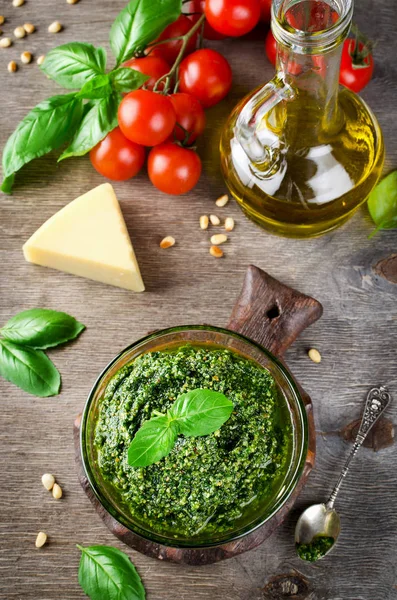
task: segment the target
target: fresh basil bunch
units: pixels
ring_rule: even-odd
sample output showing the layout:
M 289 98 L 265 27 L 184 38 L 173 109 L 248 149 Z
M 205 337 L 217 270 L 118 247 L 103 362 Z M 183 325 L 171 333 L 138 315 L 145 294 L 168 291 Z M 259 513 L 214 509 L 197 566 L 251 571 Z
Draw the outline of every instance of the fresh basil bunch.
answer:
M 65 313 L 47 309 L 31 309 L 22 312 L 10 319 L 0 330 L 0 375 L 26 392 L 39 397 L 46 397 L 55 395 L 59 393 L 61 381 L 60 374 L 52 362 L 43 351 L 76 338 L 86 327 L 69 315 Z
M 106 73 L 107 56 L 104 48 L 97 48 L 88 43 L 74 42 L 57 47 L 48 53 L 41 68 L 46 75 L 64 88 L 77 91 L 64 95 L 54 96 L 38 104 L 20 123 L 5 145 L 2 158 L 3 170 L 3 180 L 1 191 L 11 193 L 16 171 L 32 160 L 68 144 L 58 160 L 85 154 L 97 144 L 112 130 L 117 126 L 117 113 L 122 94 L 141 87 L 148 77 L 130 68 L 120 67 L 123 62 L 142 52 L 149 43 L 155 40 L 165 27 L 177 19 L 182 9 L 182 0 L 131 0 L 115 19 L 110 31 L 110 45 L 116 59 L 116 67 Z

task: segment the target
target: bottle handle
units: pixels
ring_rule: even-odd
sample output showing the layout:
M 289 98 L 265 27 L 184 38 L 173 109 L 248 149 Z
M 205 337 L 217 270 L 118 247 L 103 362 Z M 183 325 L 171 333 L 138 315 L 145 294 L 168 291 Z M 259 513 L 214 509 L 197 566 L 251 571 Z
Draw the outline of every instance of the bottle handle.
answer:
M 274 152 L 271 146 L 266 146 L 260 141 L 259 130 L 260 125 L 264 116 L 280 102 L 291 98 L 293 94 L 292 88 L 279 76 L 276 76 L 257 92 L 253 96 L 246 104 L 238 117 L 235 128 L 235 136 L 250 160 L 254 164 L 265 166 L 270 170 L 275 159 Z

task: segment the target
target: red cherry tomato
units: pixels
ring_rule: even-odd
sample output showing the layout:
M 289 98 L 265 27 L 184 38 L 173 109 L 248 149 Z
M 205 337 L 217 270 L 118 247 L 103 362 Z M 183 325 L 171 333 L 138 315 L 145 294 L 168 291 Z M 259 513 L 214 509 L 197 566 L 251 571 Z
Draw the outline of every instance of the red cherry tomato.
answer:
M 191 1 L 184 5 L 184 12 L 195 13 L 190 15 L 190 18 L 195 24 L 200 17 L 200 16 L 204 11 L 205 4 L 205 0 L 189 0 Z M 225 38 L 226 36 L 218 32 L 211 27 L 207 20 L 204 21 L 203 36 L 204 38 L 210 40 L 220 40 Z
M 166 27 L 157 40 L 158 41 L 166 40 L 184 35 L 193 27 L 194 23 L 185 15 L 180 15 L 177 20 L 172 23 L 167 27 Z M 156 55 L 161 55 L 170 65 L 174 62 L 178 55 L 182 45 L 182 40 L 173 40 L 156 46 Z M 196 32 L 189 40 L 186 48 L 185 55 L 194 51 L 196 47 L 198 32 Z
M 214 105 L 224 98 L 230 90 L 232 82 L 232 72 L 229 64 L 225 58 L 219 53 L 211 49 L 200 49 L 190 55 L 183 60 L 180 66 L 180 90 L 196 97 L 201 103 L 206 108 Z
M 217 31 L 225 35 L 234 37 L 243 35 L 249 32 L 256 26 L 259 20 L 261 11 L 259 0 L 205 0 L 205 6 L 204 11 L 206 18 L 211 26 Z
M 271 10 L 272 0 L 260 0 L 260 5 L 261 13 L 260 20 L 265 23 L 269 23 L 271 19 Z
M 189 145 L 193 143 L 196 138 L 202 133 L 205 127 L 205 113 L 199 101 L 192 95 L 184 93 L 177 93 L 170 96 L 176 115 L 176 125 L 173 134 L 177 140 L 184 141 Z M 190 132 L 190 134 L 186 141 L 186 132 Z
M 118 112 L 118 120 L 121 130 L 128 139 L 144 146 L 153 146 L 162 143 L 172 132 L 175 126 L 176 120 L 175 111 L 169 98 L 160 94 L 151 91 L 138 89 L 126 95 L 120 104 Z
M 90 159 L 93 166 L 100 174 L 112 180 L 125 180 L 129 179 L 137 174 L 143 166 L 145 159 L 145 151 L 144 147 L 129 140 L 124 136 L 119 127 L 117 127 L 112 131 L 90 151 Z
M 269 30 L 265 39 L 265 49 L 267 57 L 271 64 L 275 66 L 276 62 L 277 50 L 277 43 L 275 39 L 271 30 Z
M 198 155 L 193 150 L 182 147 L 172 142 L 168 141 L 152 149 L 149 154 L 148 161 L 148 171 L 149 177 L 153 185 L 160 190 L 168 194 L 175 195 L 179 195 L 188 192 L 195 186 L 199 179 L 201 172 L 201 161 Z
M 374 63 L 372 54 L 363 42 L 359 42 L 355 39 L 347 39 L 344 43 L 342 51 L 340 74 L 339 80 L 342 85 L 357 93 L 363 89 L 371 80 L 374 68 Z
M 167 74 L 170 70 L 169 64 L 162 57 L 149 55 L 141 58 L 134 58 L 127 61 L 122 65 L 125 67 L 129 67 L 142 73 L 151 77 L 144 84 L 146 89 L 152 90 L 157 80 L 162 76 Z M 164 84 L 160 84 L 159 88 L 163 90 Z

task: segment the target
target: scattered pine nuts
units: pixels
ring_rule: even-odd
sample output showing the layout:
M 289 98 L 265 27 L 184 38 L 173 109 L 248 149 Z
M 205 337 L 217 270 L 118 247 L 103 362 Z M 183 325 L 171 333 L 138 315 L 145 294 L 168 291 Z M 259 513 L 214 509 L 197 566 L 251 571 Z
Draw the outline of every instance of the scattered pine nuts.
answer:
M 32 34 L 35 30 L 36 29 L 34 25 L 30 23 L 25 23 L 23 26 L 24 29 L 27 34 Z
M 37 535 L 35 543 L 36 548 L 40 548 L 44 546 L 47 540 L 47 534 L 41 531 Z
M 62 24 L 58 21 L 54 21 L 53 23 L 49 25 L 48 30 L 51 33 L 56 33 L 60 32 L 63 28 Z
M 1 15 L 0 16 L 0 25 L 4 24 L 5 21 L 5 17 Z
M 13 2 L 12 3 L 14 7 L 18 7 L 22 6 L 25 2 L 25 0 L 13 0 Z
M 225 220 L 225 229 L 227 232 L 231 232 L 234 228 L 235 225 L 234 220 L 232 217 L 227 217 Z
M 38 57 L 36 62 L 37 62 L 38 65 L 42 65 L 45 59 L 45 55 L 42 55 Z
M 219 258 L 223 257 L 223 250 L 219 247 L 214 245 L 212 246 L 211 246 L 209 251 L 211 255 L 217 258 Z
M 62 489 L 57 483 L 54 483 L 52 490 L 52 494 L 53 498 L 57 500 L 61 498 L 63 494 Z
M 15 61 L 11 61 L 8 63 L 8 67 L 7 67 L 9 72 L 12 73 L 16 72 L 18 68 L 17 63 Z
M 228 203 L 229 199 L 228 195 L 226 194 L 225 194 L 221 196 L 215 201 L 216 206 L 221 207 L 223 207 Z
M 23 64 L 29 64 L 32 60 L 32 56 L 31 52 L 27 51 L 26 51 L 21 54 L 21 60 Z
M 72 5 L 77 3 L 79 0 L 66 0 L 67 3 Z
M 219 245 L 224 243 L 228 240 L 227 235 L 223 234 L 215 234 L 211 236 L 211 244 L 214 245 Z
M 207 215 L 202 215 L 200 218 L 200 227 L 203 231 L 204 230 L 208 229 L 209 223 L 209 219 Z
M 24 28 L 25 27 L 19 26 L 15 28 L 14 32 L 14 36 L 18 39 L 20 39 L 26 36 L 26 32 Z
M 209 219 L 211 223 L 211 224 L 215 226 L 220 225 L 220 218 L 215 215 L 210 215 Z
M 165 249 L 166 249 L 175 245 L 175 238 L 174 238 L 171 236 L 166 236 L 160 243 L 160 248 Z
M 44 487 L 49 491 L 51 491 L 52 490 L 55 483 L 55 478 L 52 474 L 46 473 L 44 475 L 43 473 L 41 480 Z
M 12 41 L 9 37 L 5 37 L 0 40 L 0 47 L 2 48 L 6 48 L 12 45 Z
M 315 363 L 320 363 L 322 359 L 320 352 L 317 349 L 313 348 L 308 351 L 308 355 L 311 360 Z

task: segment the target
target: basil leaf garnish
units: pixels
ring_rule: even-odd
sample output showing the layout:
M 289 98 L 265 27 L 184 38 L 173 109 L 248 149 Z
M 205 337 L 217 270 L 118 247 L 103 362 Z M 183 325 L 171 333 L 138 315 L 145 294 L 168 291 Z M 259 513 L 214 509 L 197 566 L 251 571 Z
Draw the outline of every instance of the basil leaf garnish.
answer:
M 128 449 L 128 462 L 131 467 L 144 467 L 159 461 L 170 453 L 175 444 L 178 434 L 195 437 L 208 435 L 221 427 L 229 418 L 233 410 L 233 403 L 222 393 L 207 389 L 196 389 L 180 395 L 166 415 L 157 416 L 146 421 L 136 434 Z
M 83 590 L 91 600 L 103 600 L 107 599 L 122 600 L 145 600 L 145 590 L 138 573 L 135 567 L 126 554 L 115 548 L 102 545 L 98 545 L 87 547 L 78 546 L 82 553 L 79 567 L 78 576 L 79 583 Z
M 207 435 L 219 429 L 230 416 L 233 409 L 233 404 L 224 394 L 208 389 L 196 389 L 179 396 L 171 408 L 170 413 L 172 418 L 176 420 L 180 433 L 186 436 L 191 436 L 195 437 Z
M 117 126 L 117 114 L 119 102 L 119 98 L 116 94 L 112 94 L 104 98 L 92 101 L 92 105 L 84 117 L 73 139 L 70 144 L 58 159 L 58 161 L 74 156 L 80 156 L 85 154 L 93 148 L 97 144 L 111 131 Z
M 25 164 L 61 146 L 71 138 L 80 122 L 83 112 L 83 101 L 72 94 L 60 95 L 52 97 L 38 104 L 19 124 L 15 131 L 9 138 L 5 146 L 2 159 L 4 180 L 1 190 L 10 194 L 13 174 Z
M 158 37 L 165 27 L 176 20 L 182 11 L 182 0 L 131 0 L 128 4 L 119 14 L 116 18 L 111 28 L 110 35 L 110 44 L 118 65 L 132 57 L 137 50 L 143 48 Z
M 368 200 L 368 208 L 371 216 L 377 227 L 372 233 L 371 236 L 377 231 L 381 229 L 392 229 L 397 228 L 397 171 L 393 171 L 382 180 L 372 191 Z
M 23 390 L 35 396 L 44 397 L 52 396 L 58 394 L 61 382 L 59 373 L 49 358 L 41 350 L 37 350 L 27 347 L 23 347 L 4 339 L 0 339 L 0 375 Z
M 75 89 L 80 88 L 89 80 L 100 74 L 104 74 L 106 66 L 106 51 L 102 48 L 97 48 L 88 43 L 72 42 L 58 47 L 48 52 L 40 69 L 50 78 L 66 89 Z
M 68 314 L 48 309 L 36 308 L 24 311 L 11 318 L 0 330 L 1 335 L 6 339 L 17 344 L 24 344 L 36 349 L 45 349 L 59 345 L 75 338 L 85 329 L 85 326 Z
M 136 434 L 128 450 L 128 464 L 134 467 L 145 467 L 159 461 L 171 451 L 175 443 L 178 433 L 178 428 L 176 423 L 172 422 L 168 416 L 159 416 L 146 421 Z
M 85 83 L 81 89 L 77 94 L 77 98 L 78 97 L 86 99 L 100 99 L 106 97 L 112 93 L 112 88 L 108 74 L 103 75 L 99 75 L 90 80 Z
M 120 67 L 109 74 L 110 79 L 112 83 L 114 90 L 120 93 L 124 93 L 140 88 L 150 77 L 141 73 L 140 72 L 128 67 Z

